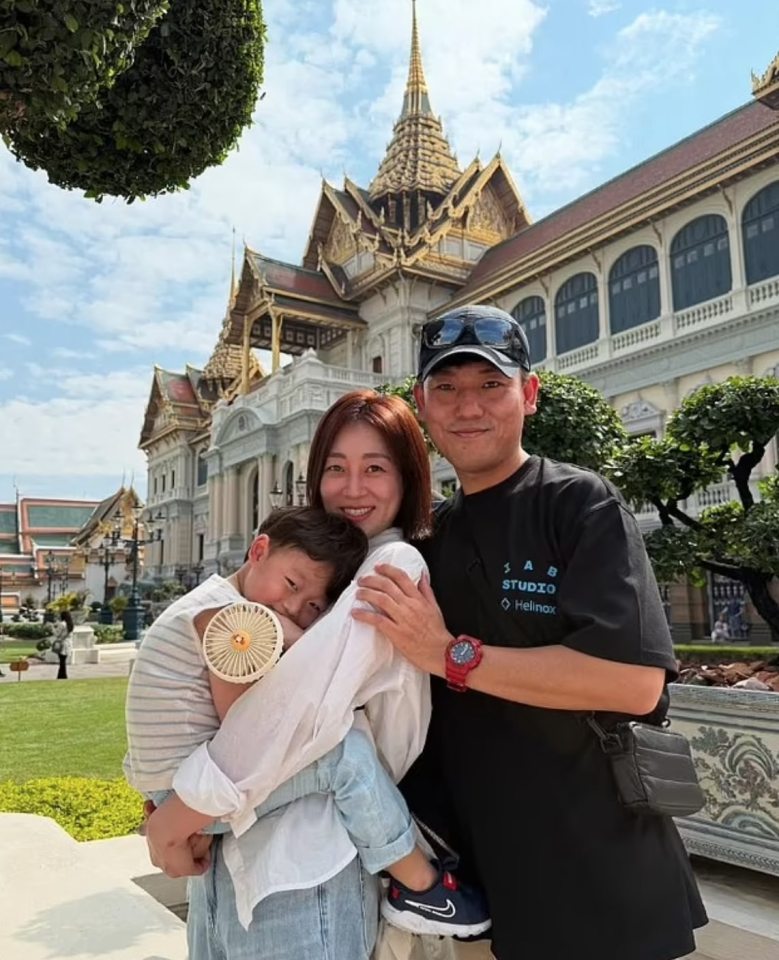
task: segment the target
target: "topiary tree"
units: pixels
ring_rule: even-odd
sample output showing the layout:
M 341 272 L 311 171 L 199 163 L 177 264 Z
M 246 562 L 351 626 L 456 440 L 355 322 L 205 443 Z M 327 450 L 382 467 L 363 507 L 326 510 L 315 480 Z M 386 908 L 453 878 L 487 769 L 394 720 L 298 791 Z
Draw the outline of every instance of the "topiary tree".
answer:
M 537 413 L 525 420 L 523 446 L 532 453 L 595 470 L 601 470 L 627 438 L 624 427 L 617 413 L 598 390 L 574 376 L 541 371 L 539 377 L 541 381 Z
M 0 133 L 9 133 L 15 129 L 31 131 L 50 125 L 62 126 L 74 119 L 83 105 L 94 101 L 132 61 L 135 49 L 146 37 L 157 19 L 168 8 L 167 0 L 5 0 L 0 0 Z
M 648 548 L 659 580 L 670 582 L 685 576 L 702 585 L 707 570 L 743 583 L 757 611 L 769 624 L 776 636 L 779 632 L 779 481 L 776 476 L 760 484 L 761 499 L 756 502 L 750 484 L 751 474 L 764 457 L 767 445 L 779 431 L 779 382 L 774 378 L 732 377 L 722 383 L 703 386 L 690 395 L 670 418 L 665 439 L 642 438 L 623 447 L 612 460 L 611 473 L 627 498 L 637 507 L 649 503 L 657 509 L 662 526 L 647 536 Z M 727 476 L 733 480 L 739 499 L 707 508 L 695 519 L 682 506 L 685 500 Z
M 51 182 L 63 188 L 84 190 L 87 196 L 98 200 L 107 194 L 131 200 L 184 188 L 208 167 L 223 162 L 250 121 L 262 78 L 265 29 L 259 0 L 170 0 L 168 12 L 135 50 L 134 62 L 97 101 L 83 106 L 75 120 L 63 128 L 55 126 L 32 131 L 16 126 L 5 137 L 16 157 L 34 169 L 45 169 Z

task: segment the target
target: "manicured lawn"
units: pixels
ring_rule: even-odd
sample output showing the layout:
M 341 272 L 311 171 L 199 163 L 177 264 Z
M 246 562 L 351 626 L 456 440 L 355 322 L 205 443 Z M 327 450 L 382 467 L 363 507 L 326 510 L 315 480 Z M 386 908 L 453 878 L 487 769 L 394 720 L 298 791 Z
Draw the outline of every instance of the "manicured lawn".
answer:
M 29 641 L 20 640 L 16 641 L 5 641 L 0 644 L 0 663 L 8 663 L 21 657 L 27 657 L 35 655 L 38 652 L 35 645 L 35 641 Z
M 93 777 L 110 779 L 122 777 L 121 762 L 125 752 L 124 702 L 127 684 L 127 678 L 107 678 L 91 680 L 69 680 L 65 682 L 26 681 L 0 684 L 0 781 L 9 780 L 22 781 L 39 777 L 62 776 Z

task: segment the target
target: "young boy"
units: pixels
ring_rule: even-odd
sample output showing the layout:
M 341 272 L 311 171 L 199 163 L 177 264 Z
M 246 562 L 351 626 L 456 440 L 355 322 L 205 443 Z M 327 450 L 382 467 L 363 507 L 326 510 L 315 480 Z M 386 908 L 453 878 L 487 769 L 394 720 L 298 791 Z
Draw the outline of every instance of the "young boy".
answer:
M 262 525 L 242 567 L 228 579 L 213 576 L 165 610 L 149 629 L 139 650 L 130 679 L 126 708 L 128 748 L 124 766 L 128 782 L 158 805 L 168 797 L 176 769 L 198 746 L 212 738 L 230 707 L 251 684 L 233 684 L 209 672 L 201 653 L 203 635 L 212 617 L 223 607 L 244 599 L 271 607 L 285 626 L 285 648 L 296 641 L 348 584 L 367 553 L 367 540 L 360 529 L 342 516 L 307 507 L 275 511 Z M 353 729 L 336 748 L 279 787 L 257 811 L 261 816 L 309 793 L 332 793 L 340 815 L 369 873 L 385 870 L 407 890 L 420 891 L 414 910 L 394 909 L 384 913 L 390 921 L 414 932 L 472 936 L 484 931 L 491 921 L 480 893 L 456 884 L 448 873 L 437 869 L 414 843 L 414 827 L 404 800 L 381 764 L 367 736 Z M 447 906 L 444 912 L 422 900 L 435 904 L 441 886 Z M 223 833 L 231 830 L 227 824 L 215 823 L 204 832 Z

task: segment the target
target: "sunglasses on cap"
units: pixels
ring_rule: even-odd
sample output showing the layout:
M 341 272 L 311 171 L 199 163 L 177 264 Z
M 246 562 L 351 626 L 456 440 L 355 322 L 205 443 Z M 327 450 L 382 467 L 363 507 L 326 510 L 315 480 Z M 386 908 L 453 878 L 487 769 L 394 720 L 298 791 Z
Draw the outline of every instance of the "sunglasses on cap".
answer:
M 529 350 L 525 335 L 518 322 L 509 316 L 479 315 L 472 312 L 464 312 L 460 314 L 447 315 L 424 324 L 421 331 L 421 350 L 435 352 L 448 349 L 455 346 L 476 345 L 498 351 L 528 372 L 530 368 Z

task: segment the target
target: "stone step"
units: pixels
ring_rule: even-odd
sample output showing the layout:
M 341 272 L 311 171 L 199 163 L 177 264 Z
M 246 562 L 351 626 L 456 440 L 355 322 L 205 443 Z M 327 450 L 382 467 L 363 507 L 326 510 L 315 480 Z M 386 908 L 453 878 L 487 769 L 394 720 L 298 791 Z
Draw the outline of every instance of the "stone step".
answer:
M 46 960 L 62 956 L 72 960 L 93 960 L 97 957 L 115 960 L 186 960 L 185 925 L 171 912 L 145 892 L 125 872 L 126 861 L 115 855 L 110 841 L 100 841 L 108 846 L 96 849 L 92 844 L 78 844 L 51 819 L 21 814 L 0 814 L 0 957 L 10 960 Z

